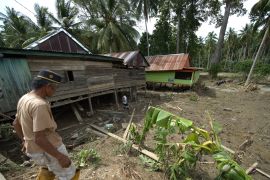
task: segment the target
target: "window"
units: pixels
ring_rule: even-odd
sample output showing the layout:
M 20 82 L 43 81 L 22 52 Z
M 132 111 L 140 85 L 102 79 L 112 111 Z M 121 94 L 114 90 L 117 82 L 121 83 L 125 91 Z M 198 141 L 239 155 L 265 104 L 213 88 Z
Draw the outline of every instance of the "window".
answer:
M 74 78 L 73 71 L 66 71 L 67 81 L 74 81 Z
M 175 72 L 175 79 L 176 79 L 191 80 L 192 74 L 192 72 Z

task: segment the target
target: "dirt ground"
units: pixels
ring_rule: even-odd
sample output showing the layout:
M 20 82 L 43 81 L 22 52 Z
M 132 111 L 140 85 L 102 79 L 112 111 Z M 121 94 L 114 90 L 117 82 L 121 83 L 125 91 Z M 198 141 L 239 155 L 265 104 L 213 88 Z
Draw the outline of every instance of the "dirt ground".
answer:
M 270 95 L 269 88 L 264 86 L 264 90 L 244 91 L 243 87 L 236 81 L 225 83 L 217 86 L 214 81 L 203 81 L 206 88 L 200 88 L 195 92 L 191 90 L 183 92 L 174 92 L 164 89 L 157 92 L 147 91 L 146 93 L 140 92 L 136 102 L 131 102 L 131 107 L 136 108 L 134 121 L 138 127 L 142 128 L 143 124 L 143 116 L 149 104 L 153 106 L 158 106 L 179 116 L 192 120 L 197 126 L 208 129 L 208 122 L 206 119 L 206 111 L 208 111 L 214 119 L 222 125 L 222 131 L 220 135 L 222 144 L 236 151 L 243 142 L 248 139 L 250 143 L 245 148 L 245 150 L 240 152 L 239 158 L 242 167 L 246 169 L 255 162 L 259 163 L 258 167 L 266 172 L 270 174 L 270 105 Z M 95 149 L 101 157 L 101 161 L 97 164 L 91 164 L 81 170 L 81 179 L 97 179 L 95 180 L 110 179 L 114 180 L 123 179 L 157 179 L 167 179 L 165 172 L 153 172 L 144 167 L 139 157 L 139 152 L 133 151 L 128 154 L 121 154 L 121 148 L 124 145 L 119 141 L 110 137 L 100 137 L 92 134 L 89 124 L 94 123 L 98 126 L 104 127 L 105 124 L 113 124 L 116 131 L 112 133 L 122 137 L 125 130 L 121 127 L 121 123 L 129 121 L 131 112 L 128 113 L 122 110 L 119 114 L 108 114 L 99 111 L 93 116 L 89 118 L 85 118 L 83 124 L 79 124 L 75 117 L 68 108 L 64 113 L 56 113 L 56 118 L 59 125 L 60 131 L 59 131 L 68 147 L 76 146 L 72 148 L 71 152 L 77 152 L 83 149 Z M 7 179 L 35 179 L 37 170 L 37 167 L 21 167 L 16 170 L 11 170 L 3 173 Z M 214 179 L 216 174 L 215 165 L 211 164 L 198 164 L 193 175 L 193 179 Z M 108 104 L 99 107 L 99 109 L 116 110 L 114 104 Z M 268 179 L 257 172 L 251 175 L 256 180 L 261 180 Z M 79 138 L 71 139 L 74 134 L 79 135 Z

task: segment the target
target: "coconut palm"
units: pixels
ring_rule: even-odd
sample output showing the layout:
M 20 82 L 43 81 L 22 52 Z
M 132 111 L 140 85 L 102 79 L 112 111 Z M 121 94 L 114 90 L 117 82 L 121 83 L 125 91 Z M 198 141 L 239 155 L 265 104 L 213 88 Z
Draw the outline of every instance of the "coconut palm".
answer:
M 207 59 L 207 69 L 209 69 L 210 65 L 210 60 L 211 54 L 212 54 L 214 49 L 217 42 L 217 37 L 216 33 L 215 33 L 212 31 L 213 32 L 209 32 L 205 40 L 205 44 L 207 51 L 208 56 Z
M 35 3 L 34 8 L 36 14 L 35 15 L 37 22 L 37 24 L 39 28 L 42 35 L 46 34 L 48 31 L 52 30 L 52 22 L 49 18 L 49 15 L 48 8 L 42 7 L 37 4 L 36 5 Z
M 256 42 L 256 31 L 254 31 L 254 25 L 252 24 L 246 24 L 244 28 L 241 30 L 240 31 L 240 37 L 242 45 L 243 53 L 242 51 L 243 57 L 243 59 L 249 58 L 251 53 L 251 51 L 253 47 L 250 46 L 253 46 Z
M 71 1 L 69 0 L 68 1 L 64 0 L 56 0 L 56 5 L 57 17 L 53 16 L 53 14 L 49 13 L 49 15 L 53 22 L 57 24 L 66 30 L 76 29 L 79 26 L 80 22 L 76 22 L 76 18 L 78 14 L 78 9 L 75 7 L 71 5 Z
M 158 12 L 158 8 L 159 0 L 130 0 L 131 2 L 132 7 L 134 7 L 139 15 L 143 14 L 145 21 L 146 34 L 147 38 L 147 45 L 148 43 L 147 51 L 149 57 L 149 46 L 148 29 L 147 24 L 149 19 L 149 15 L 156 14 Z
M 124 4 L 122 0 L 101 0 L 97 2 L 99 6 L 99 13 L 98 18 L 92 18 L 87 21 L 90 25 L 94 26 L 95 36 L 92 42 L 96 44 L 98 50 L 103 53 L 105 52 L 120 51 L 129 50 L 133 48 L 136 44 L 136 40 L 140 34 L 132 27 L 135 25 L 135 21 L 130 18 L 130 14 L 127 13 L 128 4 Z
M 2 31 L 4 42 L 5 40 L 5 45 L 8 47 L 18 48 L 22 48 L 24 46 L 28 44 L 27 40 L 33 36 L 38 29 L 34 22 L 33 22 L 27 17 L 14 10 L 13 8 L 6 7 L 6 14 L 2 13 L 0 13 L 0 19 L 3 23 L 3 33 Z
M 217 64 L 218 64 L 221 59 L 221 53 L 224 41 L 224 38 L 228 22 L 229 18 L 229 16 L 235 14 L 242 15 L 246 13 L 246 9 L 243 8 L 243 2 L 246 0 L 223 0 L 223 5 L 225 5 L 225 9 L 221 24 L 220 32 L 219 35 L 218 42 L 211 60 L 211 63 L 216 65 Z
M 253 61 L 253 63 L 247 78 L 245 85 L 246 86 L 249 84 L 251 76 L 253 72 L 256 62 L 258 59 L 263 49 L 264 44 L 269 37 L 270 35 L 270 0 L 261 0 L 255 4 L 252 8 L 250 13 L 252 21 L 256 22 L 255 23 L 255 28 L 262 27 L 263 27 L 263 29 L 264 35 L 259 48 Z

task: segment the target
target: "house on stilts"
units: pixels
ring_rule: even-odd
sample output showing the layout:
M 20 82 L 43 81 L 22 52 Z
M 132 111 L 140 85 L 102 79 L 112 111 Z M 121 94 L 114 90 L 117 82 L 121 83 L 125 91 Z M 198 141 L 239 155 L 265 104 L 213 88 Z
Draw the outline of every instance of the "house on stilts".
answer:
M 150 66 L 146 68 L 146 80 L 147 84 L 152 85 L 159 83 L 157 84 L 163 84 L 167 85 L 168 84 L 173 86 L 182 87 L 190 87 L 192 86 L 198 81 L 200 73 L 198 72 L 202 69 L 201 68 L 191 67 L 190 66 L 191 57 L 187 54 L 181 54 L 159 55 L 146 57 L 147 60 L 150 65 Z
M 124 59 L 121 58 L 97 55 L 92 54 L 91 52 L 65 30 L 61 29 L 47 35 L 31 44 L 24 49 L 18 49 L 0 48 L 0 112 L 10 116 L 16 114 L 16 106 L 18 101 L 21 96 L 30 90 L 30 83 L 33 77 L 35 77 L 40 70 L 45 69 L 49 69 L 58 73 L 63 77 L 63 81 L 57 90 L 54 96 L 48 99 L 53 107 L 57 107 L 70 104 L 71 105 L 77 102 L 83 101 L 87 101 L 89 105 L 89 113 L 93 115 L 95 108 L 92 104 L 92 99 L 104 95 L 111 95 L 114 99 L 117 107 L 119 107 L 118 98 L 118 93 L 123 90 L 129 91 L 131 97 L 136 95 L 137 89 L 145 85 L 144 67 L 133 68 L 124 64 Z M 6 120 L 0 116 L 0 120 Z

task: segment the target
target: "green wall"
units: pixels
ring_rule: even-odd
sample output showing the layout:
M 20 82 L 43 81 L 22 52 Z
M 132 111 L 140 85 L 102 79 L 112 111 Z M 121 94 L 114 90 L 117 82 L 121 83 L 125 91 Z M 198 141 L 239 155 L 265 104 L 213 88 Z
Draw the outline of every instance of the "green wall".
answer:
M 175 79 L 175 72 L 173 71 L 168 71 L 164 72 L 158 71 L 160 72 L 146 72 L 146 81 L 149 82 L 166 83 L 172 83 L 182 85 L 191 86 L 196 82 L 198 81 L 199 77 L 199 71 L 197 71 L 193 72 L 191 80 L 187 80 Z

